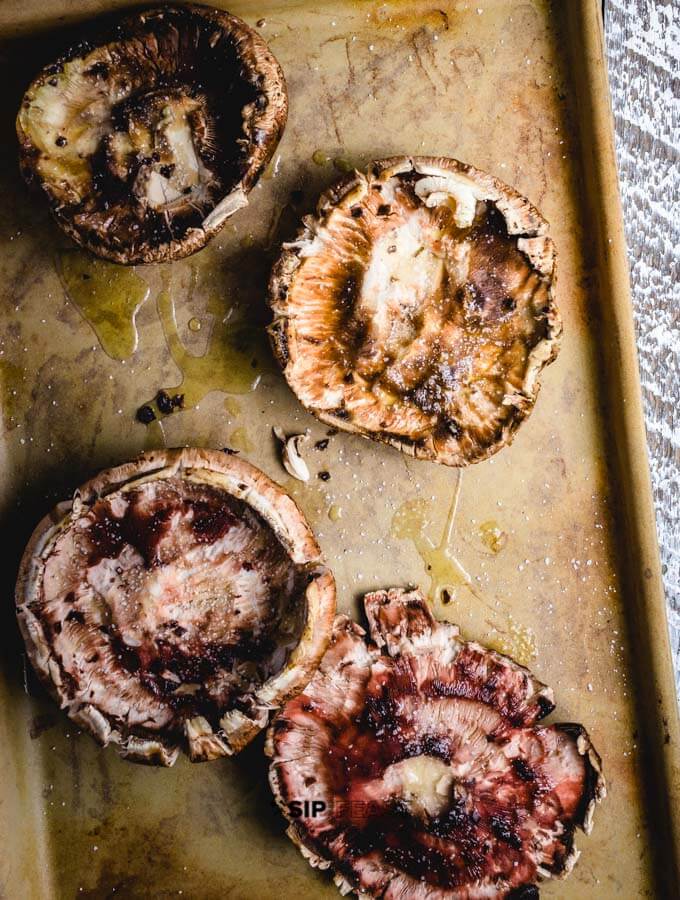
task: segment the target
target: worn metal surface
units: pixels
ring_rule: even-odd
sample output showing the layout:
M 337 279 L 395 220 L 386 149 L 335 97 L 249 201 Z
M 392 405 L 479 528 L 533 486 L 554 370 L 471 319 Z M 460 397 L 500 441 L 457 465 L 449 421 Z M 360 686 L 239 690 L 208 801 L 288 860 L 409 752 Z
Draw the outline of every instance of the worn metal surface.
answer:
M 452 154 L 504 178 L 537 203 L 551 222 L 560 258 L 557 296 L 566 325 L 562 354 L 546 372 L 537 406 L 510 449 L 464 472 L 449 550 L 472 577 L 472 592 L 451 569 L 451 602 L 435 611 L 461 624 L 464 635 L 490 642 L 522 657 L 556 692 L 558 720 L 583 721 L 603 755 L 611 793 L 590 837 L 577 838 L 584 854 L 569 881 L 543 887 L 546 897 L 651 897 L 654 850 L 668 854 L 667 810 L 644 788 L 640 744 L 647 733 L 663 747 L 655 710 L 667 700 L 653 673 L 663 669 L 663 621 L 652 607 L 647 628 L 630 619 L 637 597 L 652 597 L 657 574 L 653 546 L 636 547 L 635 522 L 620 505 L 626 487 L 612 460 L 628 440 L 611 422 L 625 421 L 641 430 L 616 401 L 617 378 L 632 378 L 631 354 L 601 329 L 620 297 L 627 303 L 625 281 L 604 277 L 621 246 L 618 232 L 606 252 L 594 238 L 607 192 L 587 193 L 586 153 L 600 145 L 590 126 L 606 103 L 572 79 L 567 60 L 599 79 L 602 59 L 592 16 L 568 18 L 584 4 L 488 0 L 472 3 L 232 3 L 231 8 L 259 26 L 288 75 L 291 104 L 290 120 L 271 174 L 211 246 L 193 259 L 136 272 L 151 289 L 137 316 L 138 348 L 123 360 L 108 356 L 90 323 L 92 304 L 68 299 L 60 273 L 59 251 L 68 247 L 37 198 L 29 198 L 16 173 L 11 123 L 23 83 L 54 54 L 71 21 L 113 6 L 92 0 L 78 5 L 11 0 L 0 7 L 3 83 L 18 86 L 2 95 L 0 309 L 4 422 L 0 500 L 5 543 L 15 558 L 44 510 L 98 468 L 120 461 L 163 436 L 134 422 L 134 410 L 163 386 L 178 386 L 184 374 L 196 406 L 164 421 L 167 444 L 240 445 L 251 460 L 290 488 L 313 525 L 338 581 L 341 608 L 356 611 L 356 596 L 369 589 L 413 582 L 432 588 L 425 562 L 442 559 L 445 521 L 459 483 L 459 474 L 344 434 L 333 436 L 327 449 L 307 453 L 313 477 L 308 485 L 292 482 L 280 467 L 270 435 L 271 424 L 324 437 L 325 429 L 302 411 L 256 340 L 251 349 L 263 374 L 256 390 L 235 397 L 222 389 L 247 386 L 252 380 L 221 365 L 234 315 L 258 327 L 264 319 L 264 288 L 274 246 L 338 173 L 321 155 L 362 166 L 375 156 L 406 152 Z M 127 764 L 74 730 L 49 702 L 23 690 L 20 650 L 10 600 L 14 569 L 7 566 L 0 666 L 0 741 L 5 749 L 0 787 L 0 895 L 12 898 L 135 896 L 258 899 L 337 896 L 325 875 L 312 871 L 284 836 L 282 819 L 272 809 L 260 741 L 235 760 L 158 771 Z M 115 306 L 113 320 L 134 335 L 129 303 Z M 411 500 L 410 529 L 395 528 L 393 516 Z M 636 704 L 636 687 L 648 680 L 656 701 Z M 624 563 L 644 558 L 634 592 Z M 612 190 L 615 174 L 607 157 L 601 176 Z M 645 485 L 639 460 L 630 471 L 633 483 Z M 110 331 L 95 323 L 113 357 Z M 640 667 L 639 642 L 652 649 Z
M 652 477 L 677 684 L 680 689 L 680 279 L 678 275 L 678 249 L 680 245 L 680 115 L 678 106 L 680 61 L 680 5 L 672 0 L 605 0 L 605 33 L 623 206 L 629 257 Z

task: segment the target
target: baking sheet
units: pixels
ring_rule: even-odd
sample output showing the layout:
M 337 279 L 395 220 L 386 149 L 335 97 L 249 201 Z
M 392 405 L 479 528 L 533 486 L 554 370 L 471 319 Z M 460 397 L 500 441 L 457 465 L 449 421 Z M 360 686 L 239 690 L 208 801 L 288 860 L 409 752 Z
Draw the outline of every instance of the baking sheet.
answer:
M 11 598 L 18 554 L 39 516 L 92 473 L 152 445 L 234 446 L 291 490 L 313 525 L 338 582 L 340 609 L 356 612 L 359 595 L 375 587 L 416 582 L 438 594 L 436 613 L 460 624 L 464 634 L 515 654 L 556 690 L 556 720 L 584 722 L 603 757 L 610 792 L 590 837 L 577 836 L 583 855 L 569 880 L 541 886 L 546 898 L 672 896 L 677 889 L 678 727 L 651 506 L 597 2 L 512 2 L 233 2 L 228 7 L 261 30 L 285 70 L 290 92 L 290 120 L 273 165 L 253 193 L 250 208 L 237 214 L 208 248 L 189 260 L 131 271 L 97 265 L 77 254 L 18 180 L 12 127 L 22 90 L 83 20 L 125 3 L 5 0 L 0 7 L 2 94 L 0 377 L 3 418 L 0 501 L 6 556 L 0 687 L 0 731 L 4 768 L 0 784 L 0 896 L 9 898 L 86 897 L 306 898 L 338 896 L 326 875 L 313 871 L 283 835 L 284 823 L 271 804 L 261 739 L 235 760 L 156 771 L 127 763 L 78 732 L 24 675 Z M 275 423 L 290 432 L 310 428 L 313 445 L 327 430 L 301 410 L 277 371 L 261 335 L 266 279 L 275 248 L 341 170 L 387 154 L 418 153 L 453 155 L 503 178 L 529 197 L 549 218 L 559 255 L 557 299 L 566 325 L 561 355 L 545 373 L 537 407 L 508 450 L 460 474 L 348 435 L 331 436 L 327 450 L 306 453 L 314 477 L 307 486 L 291 480 L 280 467 L 269 430 Z M 197 405 L 148 429 L 134 421 L 135 410 L 161 387 L 176 388 Z

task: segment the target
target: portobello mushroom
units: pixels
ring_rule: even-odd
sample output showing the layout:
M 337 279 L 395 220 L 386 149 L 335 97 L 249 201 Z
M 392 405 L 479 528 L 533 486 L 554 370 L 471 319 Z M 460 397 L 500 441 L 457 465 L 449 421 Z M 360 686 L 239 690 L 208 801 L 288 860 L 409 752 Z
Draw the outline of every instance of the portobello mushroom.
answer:
M 162 7 L 129 15 L 100 44 L 80 43 L 53 64 L 46 66 L 28 88 L 17 117 L 21 169 L 27 181 L 37 183 L 46 194 L 56 221 L 73 240 L 97 255 L 121 263 L 147 263 L 183 257 L 200 250 L 234 212 L 247 204 L 249 193 L 278 144 L 287 118 L 287 96 L 283 73 L 263 39 L 240 19 L 211 7 L 188 5 Z
M 330 646 L 306 690 L 284 706 L 268 731 L 267 752 L 271 756 L 270 781 L 278 803 L 290 822 L 288 834 L 312 866 L 332 870 L 341 892 L 394 900 L 445 900 L 537 896 L 536 881 L 569 873 L 579 855 L 573 841 L 575 827 L 590 832 L 594 805 L 606 795 L 600 760 L 583 726 L 572 724 L 539 725 L 554 706 L 552 691 L 510 658 L 460 638 L 457 626 L 435 620 L 421 592 L 394 589 L 367 594 L 363 600 L 371 636 L 345 616 L 337 617 Z
M 531 411 L 538 393 L 540 372 L 557 354 L 561 323 L 553 298 L 555 252 L 545 219 L 526 199 L 497 179 L 456 160 L 439 157 L 399 157 L 372 163 L 365 174 L 355 172 L 320 197 L 316 216 L 307 218 L 295 241 L 285 245 L 270 279 L 270 302 L 274 315 L 270 330 L 272 345 L 290 386 L 304 406 L 327 424 L 390 444 L 411 455 L 458 467 L 484 459 L 511 441 L 518 426 Z
M 213 450 L 185 449 L 150 452 L 129 463 L 100 473 L 40 522 L 22 559 L 16 593 L 17 616 L 31 662 L 44 684 L 73 721 L 92 733 L 102 745 L 115 744 L 122 757 L 169 767 L 183 745 L 194 762 L 238 753 L 266 724 L 271 711 L 303 689 L 328 644 L 335 608 L 335 587 L 331 572 L 320 563 L 320 548 L 294 501 L 262 472 L 239 457 Z

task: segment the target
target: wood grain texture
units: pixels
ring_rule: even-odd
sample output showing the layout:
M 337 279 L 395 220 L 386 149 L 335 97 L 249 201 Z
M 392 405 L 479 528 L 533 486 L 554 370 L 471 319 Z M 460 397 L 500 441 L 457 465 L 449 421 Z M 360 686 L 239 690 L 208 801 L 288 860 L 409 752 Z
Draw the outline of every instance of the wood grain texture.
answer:
M 615 126 L 616 144 L 629 257 L 637 339 L 655 504 L 677 685 L 680 690 L 680 408 L 680 281 L 678 269 L 680 232 L 680 6 L 676 0 L 605 0 L 605 35 Z

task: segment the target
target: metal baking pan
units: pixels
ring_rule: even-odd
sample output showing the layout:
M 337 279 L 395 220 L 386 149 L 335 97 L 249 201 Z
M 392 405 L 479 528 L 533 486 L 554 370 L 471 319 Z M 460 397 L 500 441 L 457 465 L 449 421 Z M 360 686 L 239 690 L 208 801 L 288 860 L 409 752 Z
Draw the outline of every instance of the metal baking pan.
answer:
M 75 253 L 50 220 L 43 203 L 29 196 L 18 176 L 12 123 L 24 88 L 37 70 L 75 37 L 78 22 L 111 11 L 121 3 L 9 0 L 0 5 L 2 96 L 0 375 L 4 420 L 0 450 L 5 596 L 0 677 L 0 847 L 0 896 L 10 899 L 91 897 L 296 898 L 338 896 L 327 877 L 311 869 L 284 835 L 283 821 L 271 804 L 261 740 L 236 759 L 194 766 L 182 759 L 172 770 L 152 770 L 124 762 L 77 731 L 24 675 L 11 598 L 18 554 L 39 516 L 93 472 L 156 444 L 234 446 L 291 490 L 315 528 L 338 581 L 341 609 L 356 611 L 359 594 L 375 587 L 416 582 L 432 592 L 448 586 L 435 611 L 460 624 L 465 634 L 517 655 L 556 691 L 558 719 L 584 722 L 603 756 L 610 791 L 571 878 L 541 888 L 547 898 L 678 896 L 677 870 L 680 829 L 679 733 L 652 507 L 598 4 L 595 0 L 483 0 L 444 2 L 232 2 L 229 7 L 262 31 L 287 74 L 291 106 L 289 124 L 273 164 L 244 211 L 198 256 L 168 265 L 130 270 L 111 269 Z M 526 194 L 549 218 L 559 254 L 558 300 L 566 327 L 561 355 L 546 372 L 536 410 L 508 450 L 462 473 L 409 459 L 390 449 L 341 433 L 307 456 L 313 472 L 329 470 L 330 481 L 293 482 L 280 467 L 269 432 L 273 424 L 323 437 L 326 429 L 302 411 L 277 371 L 262 336 L 266 276 L 277 245 L 341 169 L 397 153 L 449 154 L 496 174 Z M 134 420 L 135 409 L 160 389 L 182 382 L 190 408 L 147 430 Z

